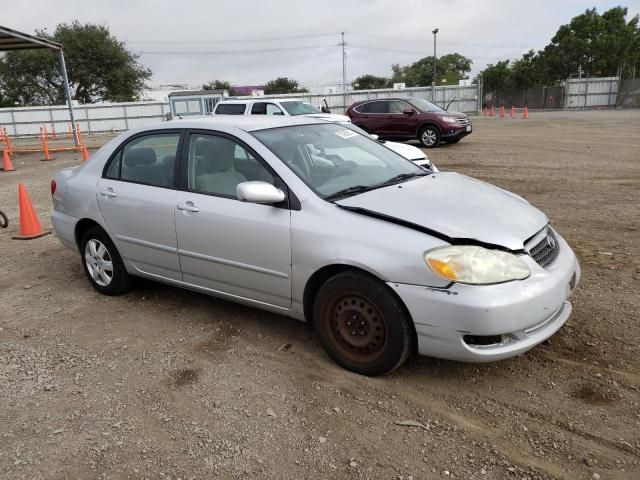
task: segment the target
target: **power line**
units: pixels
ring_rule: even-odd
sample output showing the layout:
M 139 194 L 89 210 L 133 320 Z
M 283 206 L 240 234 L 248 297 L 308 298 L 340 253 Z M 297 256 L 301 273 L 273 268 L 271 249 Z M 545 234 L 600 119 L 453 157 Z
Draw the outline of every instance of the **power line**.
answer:
M 128 40 L 127 43 L 138 44 L 216 44 L 239 43 L 261 42 L 266 41 L 273 41 L 309 38 L 328 36 L 334 36 L 338 33 L 321 33 L 319 34 L 310 34 L 274 37 L 257 37 L 246 39 L 207 40 L 179 40 L 175 41 L 159 40 Z
M 264 53 L 282 51 L 313 49 L 326 48 L 334 48 L 335 44 L 331 44 L 327 45 L 317 45 L 305 46 L 287 47 L 258 49 L 244 49 L 205 51 L 177 51 L 161 50 L 147 51 L 143 50 L 137 52 L 140 54 L 145 55 L 222 55 L 244 53 Z

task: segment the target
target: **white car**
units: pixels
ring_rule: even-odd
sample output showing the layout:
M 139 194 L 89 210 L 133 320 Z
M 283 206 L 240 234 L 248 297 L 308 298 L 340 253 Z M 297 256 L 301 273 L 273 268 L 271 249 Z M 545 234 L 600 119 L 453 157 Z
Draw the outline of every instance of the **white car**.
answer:
M 363 135 L 369 135 L 380 143 L 396 153 L 411 161 L 417 165 L 435 172 L 439 171 L 438 169 L 427 156 L 424 151 L 414 146 L 403 143 L 381 140 L 379 138 L 377 134 L 370 134 L 354 124 L 345 122 L 333 122 L 341 125 Z
M 317 118 L 334 122 L 352 122 L 348 116 L 328 113 L 324 113 L 320 109 L 309 103 L 296 98 L 284 99 L 261 99 L 240 100 L 224 100 L 217 103 L 213 111 L 213 115 L 270 115 L 293 116 L 305 116 Z

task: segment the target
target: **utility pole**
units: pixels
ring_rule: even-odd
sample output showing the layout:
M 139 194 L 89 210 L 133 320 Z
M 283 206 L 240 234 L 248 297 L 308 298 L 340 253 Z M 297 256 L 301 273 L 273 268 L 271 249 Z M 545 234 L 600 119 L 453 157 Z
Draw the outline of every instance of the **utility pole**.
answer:
M 345 111 L 347 107 L 347 90 L 346 82 L 347 84 L 346 75 L 346 45 L 344 37 L 345 33 L 343 30 L 341 33 L 341 41 L 339 45 L 342 47 L 342 80 L 343 98 L 343 102 Z
M 432 90 L 432 102 L 435 103 L 435 95 L 436 75 L 437 72 L 436 67 L 437 60 L 436 47 L 436 40 L 437 34 L 440 30 L 436 27 L 432 32 L 434 36 L 434 52 L 433 69 Z

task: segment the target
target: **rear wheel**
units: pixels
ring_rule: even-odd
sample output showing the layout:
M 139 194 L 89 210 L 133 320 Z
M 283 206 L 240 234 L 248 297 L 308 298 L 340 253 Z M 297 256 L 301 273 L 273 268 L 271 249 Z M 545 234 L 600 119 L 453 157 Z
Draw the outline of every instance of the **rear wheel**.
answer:
M 418 139 L 424 147 L 429 148 L 434 148 L 439 146 L 440 142 L 440 133 L 437 127 L 431 125 L 427 125 L 421 129 L 418 135 Z
M 404 363 L 411 351 L 413 335 L 412 323 L 404 307 L 383 283 L 367 275 L 355 272 L 344 272 L 330 279 L 322 286 L 314 302 L 313 319 L 315 330 L 325 350 L 338 364 L 347 369 L 363 375 L 376 376 L 389 373 Z
M 104 230 L 97 226 L 89 228 L 84 234 L 81 243 L 81 252 L 84 270 L 93 287 L 100 292 L 107 295 L 119 295 L 130 289 L 132 281 L 114 244 Z

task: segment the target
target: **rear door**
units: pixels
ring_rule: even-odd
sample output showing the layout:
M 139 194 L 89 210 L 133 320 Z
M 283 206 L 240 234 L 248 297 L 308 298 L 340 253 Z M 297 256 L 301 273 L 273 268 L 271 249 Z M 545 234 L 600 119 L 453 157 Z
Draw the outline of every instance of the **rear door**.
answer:
M 177 154 L 182 140 L 181 131 L 162 130 L 138 135 L 127 140 L 111 157 L 99 181 L 97 197 L 100 210 L 115 242 L 121 251 L 139 271 L 154 276 L 177 280 L 182 279 L 177 252 L 177 241 L 174 222 L 174 208 L 176 193 Z
M 373 134 L 382 134 L 382 128 L 385 123 L 388 110 L 388 102 L 383 100 L 376 101 L 372 101 L 361 105 L 355 108 L 359 115 L 359 119 L 354 119 L 354 124 L 364 129 Z
M 243 181 L 259 180 L 278 185 L 279 180 L 271 169 L 245 144 L 232 136 L 208 131 L 191 131 L 186 140 L 186 155 L 182 158 L 183 191 L 179 192 L 176 199 L 175 223 L 178 240 L 178 252 L 185 282 L 236 298 L 284 308 L 291 306 L 291 252 L 290 211 L 286 205 L 268 205 L 240 202 L 235 195 L 237 185 Z

